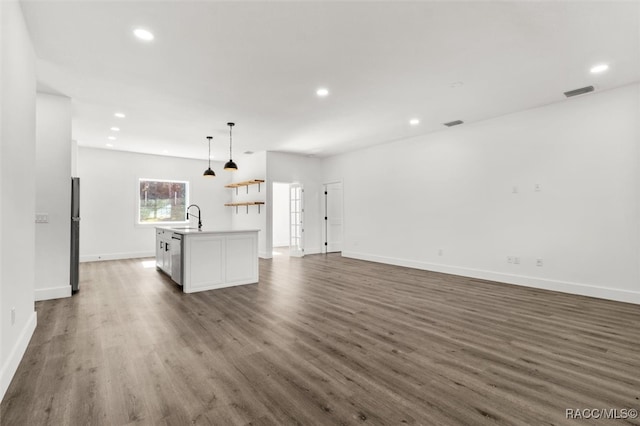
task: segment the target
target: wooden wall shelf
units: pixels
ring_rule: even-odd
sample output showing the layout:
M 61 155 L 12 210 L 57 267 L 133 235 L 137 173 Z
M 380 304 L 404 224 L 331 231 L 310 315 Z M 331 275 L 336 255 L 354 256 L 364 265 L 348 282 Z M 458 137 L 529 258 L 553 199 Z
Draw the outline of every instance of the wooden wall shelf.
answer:
M 265 180 L 258 179 L 254 179 L 252 180 L 244 181 L 240 182 L 232 183 L 225 185 L 225 188 L 235 188 L 237 193 L 239 187 L 247 187 L 247 194 L 248 192 L 248 187 L 252 185 L 258 185 L 258 192 L 260 192 L 260 184 L 265 182 L 263 181 Z
M 264 205 L 265 203 L 266 202 L 258 201 L 253 201 L 249 202 L 242 202 L 226 203 L 225 206 L 241 206 L 260 205 Z
M 259 201 L 252 201 L 250 202 L 243 202 L 225 203 L 225 206 L 229 206 L 236 207 L 236 214 L 238 211 L 238 207 L 241 206 L 246 206 L 247 208 L 247 214 L 248 212 L 249 206 L 257 205 L 258 207 L 258 213 L 260 213 L 260 206 L 265 204 L 265 202 Z

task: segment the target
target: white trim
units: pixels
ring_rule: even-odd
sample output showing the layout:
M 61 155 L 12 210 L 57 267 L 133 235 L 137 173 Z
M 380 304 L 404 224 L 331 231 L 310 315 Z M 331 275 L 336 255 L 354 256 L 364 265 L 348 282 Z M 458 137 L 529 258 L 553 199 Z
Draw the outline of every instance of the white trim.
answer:
M 244 280 L 231 283 L 217 284 L 201 287 L 191 290 L 183 288 L 184 293 L 190 294 L 192 293 L 212 290 L 237 286 L 243 285 L 258 284 L 255 280 L 249 279 L 251 280 Z
M 470 268 L 452 266 L 418 261 L 387 257 L 355 252 L 343 251 L 341 256 L 357 259 L 438 272 L 511 284 L 560 292 L 630 303 L 640 304 L 640 292 L 621 289 L 609 288 L 580 283 L 546 279 L 520 275 L 510 274 Z
M 259 252 L 259 253 L 258 257 L 260 258 L 267 259 L 271 259 L 273 257 L 272 253 L 263 252 Z
M 187 212 L 187 208 L 190 204 L 190 181 L 178 179 L 161 179 L 141 177 L 136 177 L 135 194 L 135 205 L 134 226 L 137 228 L 141 228 L 188 224 L 190 220 L 185 219 L 184 221 L 177 221 L 173 222 L 169 221 L 151 222 L 140 222 L 140 185 L 141 181 L 159 182 L 180 183 L 185 184 L 185 215 Z
M 54 287 L 39 289 L 35 289 L 35 301 L 39 301 L 71 297 L 71 285 L 67 285 L 59 287 Z
M 142 258 L 155 257 L 155 252 L 131 252 L 129 253 L 114 253 L 106 254 L 86 255 L 80 256 L 80 262 L 104 261 L 111 260 L 131 259 L 136 258 Z
M 342 192 L 341 208 L 342 224 L 342 232 L 340 244 L 340 250 L 332 251 L 333 252 L 341 252 L 344 245 L 343 241 L 344 237 L 344 185 L 342 181 L 334 181 L 334 182 L 323 183 L 322 195 L 323 199 L 321 210 L 321 217 L 322 225 L 321 223 L 322 241 L 323 246 L 321 249 L 321 253 L 325 254 L 330 253 L 328 250 L 328 223 L 326 218 L 328 217 L 327 205 L 328 195 L 328 186 L 340 184 L 340 189 Z
M 22 359 L 37 325 L 37 313 L 33 312 L 22 330 L 16 343 L 11 350 L 7 359 L 0 369 L 0 401 L 2 400 L 13 378 Z
M 307 248 L 305 247 L 304 251 L 305 255 L 319 254 L 323 254 L 325 252 L 319 247 Z

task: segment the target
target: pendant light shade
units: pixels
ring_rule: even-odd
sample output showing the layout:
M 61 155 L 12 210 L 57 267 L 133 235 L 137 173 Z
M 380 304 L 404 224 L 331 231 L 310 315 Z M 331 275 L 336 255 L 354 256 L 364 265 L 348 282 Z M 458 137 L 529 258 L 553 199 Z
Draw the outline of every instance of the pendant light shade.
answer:
M 231 160 L 227 162 L 224 167 L 224 170 L 232 171 L 236 171 L 237 170 L 237 166 L 236 163 Z
M 210 168 L 211 156 L 210 151 L 212 136 L 207 136 L 209 147 L 208 165 L 208 169 L 203 173 L 203 176 L 208 177 L 214 177 L 216 176 L 214 171 Z
M 229 126 L 230 130 L 230 160 L 225 164 L 224 169 L 225 170 L 232 171 L 236 171 L 238 168 L 236 164 L 232 159 L 232 129 L 235 124 L 236 123 L 230 122 L 226 124 Z

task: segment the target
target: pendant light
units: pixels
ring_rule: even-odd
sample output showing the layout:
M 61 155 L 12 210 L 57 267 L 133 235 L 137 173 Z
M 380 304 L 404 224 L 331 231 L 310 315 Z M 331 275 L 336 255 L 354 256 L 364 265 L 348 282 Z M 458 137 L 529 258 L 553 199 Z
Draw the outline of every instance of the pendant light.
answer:
M 203 175 L 203 176 L 208 177 L 214 177 L 216 176 L 214 171 L 211 169 L 210 165 L 211 159 L 211 155 L 210 151 L 212 136 L 207 136 L 208 141 L 209 145 L 209 151 L 208 162 L 209 166 L 207 170 L 206 169 Z
M 229 126 L 230 130 L 230 160 L 225 164 L 224 169 L 224 170 L 233 171 L 237 171 L 237 166 L 235 162 L 233 162 L 232 157 L 232 128 L 236 124 L 232 122 L 228 122 L 227 125 Z

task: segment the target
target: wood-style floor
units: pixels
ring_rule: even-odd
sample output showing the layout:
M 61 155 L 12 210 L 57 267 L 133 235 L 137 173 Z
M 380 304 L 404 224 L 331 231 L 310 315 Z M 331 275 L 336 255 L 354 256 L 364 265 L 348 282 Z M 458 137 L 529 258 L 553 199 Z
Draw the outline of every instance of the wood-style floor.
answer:
M 343 258 L 336 254 L 307 256 L 303 259 L 280 257 L 260 262 L 260 284 L 185 295 L 166 277 L 139 260 L 86 263 L 81 266 L 81 292 L 72 298 L 37 303 L 38 325 L 23 360 L 0 406 L 1 425 L 208 425 L 326 425 L 377 424 L 465 425 L 502 424 L 541 425 L 604 424 L 602 420 L 566 420 L 566 409 L 640 409 L 640 306 L 563 294 Z M 611 420 L 608 424 L 640 424 L 640 420 Z

